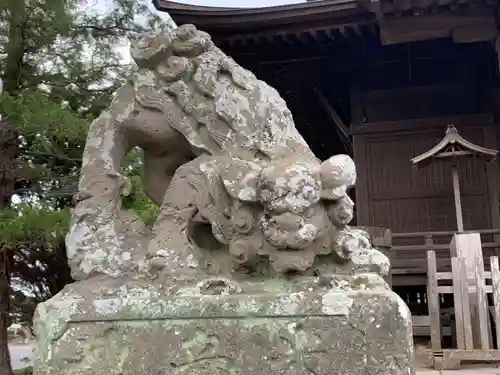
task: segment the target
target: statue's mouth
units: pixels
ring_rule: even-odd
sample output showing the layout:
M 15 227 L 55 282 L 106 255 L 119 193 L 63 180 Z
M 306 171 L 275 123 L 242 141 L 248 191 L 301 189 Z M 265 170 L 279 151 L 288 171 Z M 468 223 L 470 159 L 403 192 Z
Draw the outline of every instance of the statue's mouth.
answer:
M 268 244 L 282 251 L 297 251 L 302 250 L 308 247 L 315 239 L 315 235 L 306 238 L 302 236 L 296 232 L 282 232 L 278 234 L 274 233 L 264 232 L 266 240 Z
M 293 214 L 288 213 L 269 217 L 267 215 L 262 218 L 261 224 L 261 228 L 268 243 L 272 246 L 281 250 L 282 249 L 290 248 L 295 250 L 299 250 L 305 247 L 315 239 L 316 235 L 316 228 L 309 224 L 305 224 L 303 218 Z

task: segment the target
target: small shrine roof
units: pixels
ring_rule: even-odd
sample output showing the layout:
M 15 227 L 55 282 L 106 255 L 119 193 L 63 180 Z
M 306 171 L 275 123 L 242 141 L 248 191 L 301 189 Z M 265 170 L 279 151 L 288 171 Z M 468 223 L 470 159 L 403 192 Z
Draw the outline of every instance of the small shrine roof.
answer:
M 412 164 L 417 167 L 422 167 L 436 160 L 455 159 L 461 157 L 476 157 L 484 159 L 486 161 L 491 161 L 496 158 L 498 151 L 477 145 L 465 139 L 461 136 L 453 125 L 449 125 L 444 138 L 436 145 L 426 152 L 411 159 Z

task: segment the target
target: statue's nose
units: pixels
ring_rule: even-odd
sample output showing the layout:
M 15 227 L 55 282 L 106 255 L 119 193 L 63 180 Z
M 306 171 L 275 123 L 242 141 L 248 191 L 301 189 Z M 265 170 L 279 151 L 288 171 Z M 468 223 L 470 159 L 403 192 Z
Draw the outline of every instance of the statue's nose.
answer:
M 281 249 L 303 249 L 313 242 L 317 234 L 317 230 L 315 226 L 309 223 L 306 223 L 302 217 L 288 213 L 271 217 L 264 231 L 269 242 L 274 246 Z

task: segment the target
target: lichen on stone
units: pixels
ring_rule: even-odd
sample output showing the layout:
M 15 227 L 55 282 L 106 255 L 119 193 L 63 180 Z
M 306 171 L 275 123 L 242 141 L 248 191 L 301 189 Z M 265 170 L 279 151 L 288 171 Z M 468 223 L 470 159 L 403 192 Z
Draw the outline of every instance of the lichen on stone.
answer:
M 347 192 L 357 179 L 354 161 L 347 155 L 335 155 L 323 162 L 318 160 L 297 130 L 291 113 L 277 91 L 258 79 L 215 46 L 209 35 L 190 24 L 153 34 L 145 34 L 132 41 L 131 52 L 138 69 L 118 92 L 109 108 L 91 124 L 83 157 L 81 177 L 66 243 L 72 275 L 78 281 L 38 307 L 35 320 L 39 358 L 35 367 L 35 375 L 80 375 L 223 374 L 234 375 L 303 373 L 307 374 L 392 375 L 412 374 L 411 316 L 403 301 L 390 290 L 383 278 L 389 273 L 389 259 L 372 245 L 367 232 L 348 226 L 354 215 L 354 204 Z M 120 172 L 124 155 L 134 146 L 144 150 L 144 191 L 161 209 L 151 230 L 132 213 L 122 209 L 122 198 L 130 193 L 130 183 Z

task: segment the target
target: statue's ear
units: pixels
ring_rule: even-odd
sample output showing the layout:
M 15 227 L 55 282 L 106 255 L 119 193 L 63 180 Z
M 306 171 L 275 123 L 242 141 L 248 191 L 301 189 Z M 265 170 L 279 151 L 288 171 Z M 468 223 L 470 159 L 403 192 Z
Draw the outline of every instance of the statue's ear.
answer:
M 322 163 L 320 167 L 320 173 L 322 184 L 321 198 L 329 200 L 336 200 L 346 196 L 346 189 L 354 185 L 356 180 L 356 170 L 354 162 L 348 155 L 341 154 L 333 156 Z
M 258 199 L 258 184 L 261 168 L 258 164 L 250 162 L 233 160 L 231 163 L 228 163 L 221 168 L 220 176 L 224 186 L 228 193 L 234 198 L 246 202 L 256 202 Z

